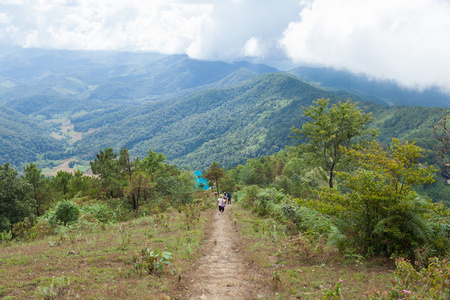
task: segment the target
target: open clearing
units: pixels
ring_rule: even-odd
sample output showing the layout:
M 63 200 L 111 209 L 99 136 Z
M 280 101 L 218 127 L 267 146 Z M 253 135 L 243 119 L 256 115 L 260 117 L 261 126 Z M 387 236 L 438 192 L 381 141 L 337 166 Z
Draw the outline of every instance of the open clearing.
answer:
M 83 217 L 69 229 L 63 226 L 57 227 L 57 234 L 29 242 L 13 242 L 9 245 L 0 245 L 0 299 L 43 299 L 52 291 L 60 295 L 54 299 L 228 299 L 322 299 L 335 285 L 338 281 L 342 281 L 342 294 L 345 299 L 363 299 L 365 292 L 375 289 L 382 291 L 389 287 L 389 265 L 382 260 L 364 261 L 359 257 L 347 259 L 334 252 L 321 248 L 320 242 L 308 245 L 308 239 L 301 235 L 288 235 L 271 219 L 261 219 L 255 214 L 237 204 L 227 205 L 224 215 L 219 215 L 212 195 L 205 194 L 201 206 L 210 208 L 203 210 L 196 221 L 187 217 L 186 212 L 173 209 L 126 222 L 111 224 L 94 223 Z M 172 252 L 172 263 L 164 267 L 164 271 L 148 273 L 144 270 L 139 271 L 134 257 L 146 248 Z

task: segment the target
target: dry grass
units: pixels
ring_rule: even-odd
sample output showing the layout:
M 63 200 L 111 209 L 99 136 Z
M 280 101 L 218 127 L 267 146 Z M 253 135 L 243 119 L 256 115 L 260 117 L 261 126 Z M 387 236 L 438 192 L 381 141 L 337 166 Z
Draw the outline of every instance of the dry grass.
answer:
M 213 234 L 207 220 L 213 211 L 209 210 L 201 214 L 200 221 L 187 230 L 185 214 L 174 211 L 142 218 L 123 223 L 89 227 L 83 226 L 84 230 L 65 231 L 30 243 L 15 243 L 7 247 L 0 245 L 0 298 L 5 299 L 186 299 L 191 282 L 187 280 L 196 269 L 196 262 L 205 250 L 202 244 L 207 235 Z M 252 213 L 233 204 L 235 224 L 233 230 L 238 230 L 242 236 L 241 248 L 248 267 L 254 270 L 251 280 L 261 287 L 259 299 L 320 299 L 342 279 L 342 299 L 365 299 L 364 292 L 375 289 L 383 291 L 389 287 L 389 270 L 392 266 L 386 260 L 366 261 L 356 256 L 352 259 L 345 259 L 332 249 L 325 248 L 323 241 L 302 236 L 293 236 L 283 233 L 283 228 L 270 220 L 261 220 Z M 173 263 L 165 267 L 163 273 L 139 274 L 132 259 L 140 250 L 147 247 L 173 253 Z
M 184 215 L 174 211 L 160 217 L 150 216 L 124 223 L 107 225 L 103 227 L 96 227 L 91 231 L 68 232 L 29 243 L 14 243 L 8 247 L 0 246 L 0 299 L 47 299 L 78 299 L 182 299 L 184 294 L 183 277 L 192 267 L 192 262 L 198 258 L 202 241 L 204 237 L 204 227 L 209 212 L 203 212 L 199 222 L 186 231 Z M 173 262 L 160 273 L 139 275 L 132 260 L 133 255 L 146 248 L 170 251 L 173 255 Z M 54 298 L 49 297 L 53 292 Z
M 335 299 L 362 299 L 366 298 L 365 292 L 375 289 L 383 291 L 390 287 L 389 273 L 394 266 L 389 260 L 382 259 L 374 260 L 366 260 L 356 255 L 350 258 L 345 258 L 333 249 L 326 249 L 324 241 L 301 235 L 291 236 L 286 233 L 271 220 L 261 220 L 253 214 L 247 210 L 234 206 L 235 219 L 242 236 L 244 246 L 249 260 L 260 267 L 263 284 L 270 292 L 262 294 L 261 298 L 266 299 L 322 299 L 328 291 L 332 291 L 338 281 L 342 281 L 342 298 Z

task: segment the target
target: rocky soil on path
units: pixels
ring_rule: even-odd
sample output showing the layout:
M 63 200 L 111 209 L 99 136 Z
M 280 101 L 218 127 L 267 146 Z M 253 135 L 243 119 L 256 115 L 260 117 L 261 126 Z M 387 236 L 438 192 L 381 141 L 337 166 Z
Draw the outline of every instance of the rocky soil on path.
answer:
M 241 248 L 241 241 L 233 219 L 233 209 L 232 205 L 227 205 L 224 214 L 220 215 L 217 210 L 211 217 L 207 238 L 205 243 L 203 256 L 199 261 L 195 272 L 191 274 L 187 280 L 189 281 L 189 294 L 188 299 L 194 300 L 199 299 L 215 300 L 218 299 L 258 299 L 259 289 L 255 280 L 258 275 L 252 268 L 251 264 L 246 261 L 246 257 L 244 252 Z

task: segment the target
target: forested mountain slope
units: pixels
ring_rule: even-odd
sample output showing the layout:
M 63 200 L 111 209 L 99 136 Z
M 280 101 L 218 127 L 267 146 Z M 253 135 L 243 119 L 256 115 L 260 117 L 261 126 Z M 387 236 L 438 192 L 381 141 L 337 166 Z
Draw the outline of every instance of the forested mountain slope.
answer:
M 72 119 L 76 131 L 86 132 L 90 129 L 96 129 L 93 133 L 86 134 L 82 140 L 75 144 L 74 153 L 86 158 L 91 158 L 101 149 L 112 147 L 117 150 L 128 146 L 132 155 L 143 156 L 150 148 L 154 151 L 163 153 L 169 161 L 184 166 L 190 166 L 194 168 L 204 168 L 217 161 L 224 165 L 235 165 L 243 162 L 248 158 L 271 154 L 280 150 L 290 143 L 289 134 L 291 126 L 301 127 L 305 119 L 302 115 L 302 106 L 310 105 L 312 100 L 324 97 L 333 99 L 333 101 L 344 100 L 355 95 L 329 91 L 315 87 L 290 75 L 279 73 L 263 74 L 251 82 L 237 87 L 222 89 L 213 89 L 196 93 L 178 100 L 147 103 L 143 105 L 89 119 L 87 116 Z M 367 109 L 377 107 L 374 103 L 366 102 Z
M 380 134 L 376 139 L 388 145 L 394 137 L 402 140 L 413 141 L 419 146 L 427 151 L 425 159 L 428 163 L 436 165 L 443 169 L 442 161 L 435 150 L 439 143 L 435 135 L 433 128 L 444 115 L 445 109 L 438 107 L 408 106 L 403 106 L 399 107 L 387 107 L 374 116 L 378 117 L 374 122 L 373 126 L 379 128 Z
M 142 74 L 134 75 L 112 77 L 107 83 L 101 85 L 91 92 L 87 99 L 98 99 L 102 100 L 115 99 L 150 99 L 166 95 L 175 96 L 181 96 L 207 88 L 214 88 L 231 85 L 236 82 L 240 82 L 252 78 L 261 73 L 277 71 L 271 67 L 239 63 L 229 64 L 231 63 L 192 60 L 183 55 L 176 55 L 156 62 L 146 67 Z
M 450 95 L 443 92 L 437 88 L 429 88 L 420 91 L 399 86 L 396 82 L 385 80 L 372 80 L 364 75 L 354 74 L 344 71 L 340 71 L 330 68 L 317 68 L 304 66 L 293 69 L 289 73 L 295 75 L 304 80 L 322 87 L 346 91 L 357 94 L 371 101 L 382 102 L 389 105 L 414 105 L 436 107 L 448 107 L 450 103 Z
M 41 124 L 34 120 L 30 119 L 19 113 L 3 106 L 0 106 L 0 165 L 8 162 L 14 165 L 20 165 L 25 162 L 29 162 L 36 161 L 41 156 L 45 155 L 49 158 L 54 159 L 61 158 L 65 150 L 65 145 L 60 141 L 51 137 L 49 128 Z
M 86 160 L 93 159 L 98 151 L 110 146 L 116 150 L 127 147 L 132 155 L 143 156 L 150 148 L 165 155 L 171 162 L 200 169 L 215 161 L 226 167 L 244 162 L 248 158 L 271 154 L 280 150 L 293 141 L 289 139 L 290 127 L 301 127 L 304 121 L 301 107 L 310 105 L 313 100 L 323 97 L 337 101 L 349 98 L 359 101 L 364 110 L 373 112 L 376 119 L 374 126 L 380 128 L 380 140 L 387 143 L 394 137 L 417 141 L 420 146 L 433 151 L 435 143 L 432 127 L 443 113 L 437 108 L 383 106 L 375 103 L 393 103 L 411 96 L 411 103 L 417 103 L 421 98 L 417 94 L 387 85 L 377 85 L 357 76 L 331 71 L 303 67 L 292 71 L 295 76 L 280 72 L 268 66 L 244 62 L 230 63 L 192 60 L 183 55 L 170 56 L 154 53 L 125 53 L 110 51 L 67 51 L 36 49 L 12 49 L 0 54 L 0 104 L 2 108 L 2 149 L 0 162 L 9 162 L 18 167 L 40 158 L 49 159 L 60 159 L 72 154 Z M 49 128 L 49 119 L 72 122 L 80 140 L 70 149 L 74 140 L 61 142 L 49 136 L 62 128 Z M 429 103 L 436 103 L 446 98 L 429 98 Z M 338 88 L 360 93 L 356 94 L 339 91 Z M 322 87 L 302 81 L 299 77 L 304 78 Z M 431 154 L 432 163 L 438 159 Z M 379 87 L 380 94 L 372 93 Z M 25 151 L 16 151 L 23 146 Z M 323 88 L 330 85 L 333 90 Z

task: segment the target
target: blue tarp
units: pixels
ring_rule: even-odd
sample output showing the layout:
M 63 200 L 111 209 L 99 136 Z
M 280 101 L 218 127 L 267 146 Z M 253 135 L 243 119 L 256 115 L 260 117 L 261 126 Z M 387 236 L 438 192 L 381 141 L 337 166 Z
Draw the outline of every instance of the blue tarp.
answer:
M 208 181 L 204 178 L 200 176 L 204 176 L 203 175 L 200 170 L 198 170 L 194 172 L 195 180 L 196 178 L 196 184 L 198 188 L 201 183 L 203 184 L 202 189 L 205 190 L 207 190 L 211 187 L 208 185 Z

